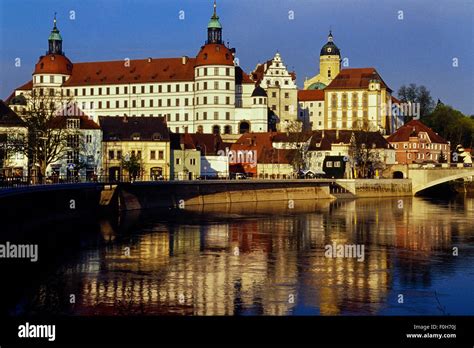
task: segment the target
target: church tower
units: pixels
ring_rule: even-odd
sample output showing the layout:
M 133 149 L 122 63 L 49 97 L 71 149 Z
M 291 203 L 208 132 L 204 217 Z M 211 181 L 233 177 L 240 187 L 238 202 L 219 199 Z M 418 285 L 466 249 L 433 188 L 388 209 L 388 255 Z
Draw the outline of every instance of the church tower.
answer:
M 339 48 L 335 44 L 333 38 L 332 32 L 329 31 L 328 39 L 326 44 L 322 47 L 320 52 L 319 67 L 319 74 L 305 81 L 304 85 L 304 89 L 308 90 L 315 89 L 323 89 L 339 74 L 340 70 L 341 57 Z
M 328 40 L 326 44 L 322 48 L 320 54 L 320 73 L 321 77 L 325 79 L 328 83 L 322 82 L 327 85 L 335 78 L 340 71 L 340 61 L 341 61 L 339 48 L 334 44 L 333 39 L 332 32 L 330 31 L 328 36 Z

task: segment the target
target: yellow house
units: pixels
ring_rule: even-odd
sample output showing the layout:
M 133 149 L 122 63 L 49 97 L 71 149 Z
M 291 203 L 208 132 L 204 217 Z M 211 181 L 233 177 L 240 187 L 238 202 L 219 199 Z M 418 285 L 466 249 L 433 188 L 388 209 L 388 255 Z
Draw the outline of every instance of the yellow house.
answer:
M 134 179 L 144 181 L 153 180 L 170 179 L 170 139 L 166 121 L 163 117 L 108 117 L 98 117 L 103 133 L 102 151 L 103 155 L 103 176 L 110 181 L 125 180 L 129 180 L 131 176 L 136 176 Z M 135 174 L 130 171 L 132 160 L 138 169 Z
M 383 134 L 390 134 L 392 130 L 390 128 L 390 112 L 387 107 L 391 100 L 391 94 L 392 90 L 388 87 L 379 74 L 374 68 L 353 68 L 349 69 L 343 69 L 331 83 L 324 89 L 325 97 L 325 123 L 325 129 L 353 129 L 373 131 L 379 131 Z

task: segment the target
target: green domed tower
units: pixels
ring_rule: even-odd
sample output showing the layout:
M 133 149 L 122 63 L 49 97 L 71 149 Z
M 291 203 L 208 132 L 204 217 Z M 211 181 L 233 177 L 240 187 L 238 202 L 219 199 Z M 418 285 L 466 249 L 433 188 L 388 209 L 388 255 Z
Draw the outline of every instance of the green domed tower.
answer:
M 57 24 L 56 15 L 55 13 L 53 24 L 54 22 L 54 25 L 48 40 L 49 45 L 47 54 L 51 54 L 64 55 L 64 53 L 62 50 L 62 38 L 57 27 Z
M 222 27 L 219 21 L 219 16 L 217 16 L 216 9 L 216 1 L 214 1 L 214 12 L 208 24 L 208 39 L 206 43 L 209 44 L 223 44 L 222 37 Z

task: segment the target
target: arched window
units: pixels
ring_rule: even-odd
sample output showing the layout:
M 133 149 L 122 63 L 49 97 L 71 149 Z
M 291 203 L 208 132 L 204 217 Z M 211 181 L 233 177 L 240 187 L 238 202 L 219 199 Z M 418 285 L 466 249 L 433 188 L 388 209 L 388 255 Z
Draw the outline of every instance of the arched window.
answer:
M 230 125 L 226 125 L 224 128 L 224 134 L 231 134 L 232 130 L 231 132 L 231 127 Z
M 249 122 L 245 121 L 242 121 L 239 126 L 239 133 L 242 134 L 246 133 L 250 131 L 250 126 Z
M 220 126 L 216 125 L 214 125 L 212 129 L 212 133 L 215 134 L 220 134 Z
M 197 133 L 203 133 L 203 126 L 201 125 L 200 124 L 197 128 Z

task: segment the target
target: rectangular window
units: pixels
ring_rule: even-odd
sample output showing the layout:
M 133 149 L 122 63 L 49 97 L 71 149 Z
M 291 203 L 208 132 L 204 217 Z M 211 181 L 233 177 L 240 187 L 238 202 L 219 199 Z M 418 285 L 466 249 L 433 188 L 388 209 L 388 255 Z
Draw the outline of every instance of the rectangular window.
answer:
M 167 85 L 167 92 L 170 93 L 171 91 L 171 85 Z
M 175 121 L 179 121 L 179 113 L 176 113 L 175 117 L 176 115 L 176 117 Z
M 185 121 L 189 121 L 189 114 L 187 113 L 185 113 Z
M 120 90 L 119 87 L 116 87 L 116 94 L 120 94 Z
M 189 85 L 187 84 L 185 84 L 185 92 L 188 92 L 189 90 Z
M 214 104 L 219 104 L 219 97 L 218 96 L 214 96 Z
M 128 100 L 124 100 L 124 108 L 127 108 L 128 106 Z
M 161 107 L 162 107 L 162 100 L 160 99 L 158 99 L 158 106 Z
M 107 87 L 106 90 L 106 94 L 109 95 L 110 95 L 110 87 Z
M 164 152 L 160 150 L 158 153 L 158 158 L 159 160 L 163 160 L 164 158 Z
M 176 92 L 180 92 L 180 86 L 178 83 L 176 86 Z
M 219 83 L 220 82 L 216 81 L 214 83 L 214 89 L 217 90 L 219 89 Z
M 161 93 L 162 93 L 162 85 L 159 85 L 158 88 L 158 92 Z
M 180 99 L 178 98 L 176 98 L 176 106 L 180 106 Z
M 230 120 L 230 112 L 226 112 L 226 120 Z
M 90 94 L 91 96 L 94 95 L 94 89 L 92 88 L 90 88 Z
M 135 108 L 136 108 L 136 100 L 133 100 L 132 103 L 132 107 Z
M 98 88 L 98 95 L 102 95 L 102 88 Z
M 151 160 L 155 160 L 156 158 L 156 152 L 155 150 L 151 150 L 150 153 L 150 158 Z
M 114 160 L 114 151 L 113 150 L 109 150 L 109 157 L 108 155 L 109 159 L 110 160 Z
M 120 104 L 119 101 L 116 101 L 115 106 L 117 108 L 119 108 Z
M 230 76 L 230 68 L 226 68 L 226 76 Z
M 149 102 L 149 107 L 153 107 L 153 99 L 150 99 Z
M 141 93 L 144 94 L 145 92 L 145 86 L 141 86 Z
M 203 115 L 203 119 L 206 120 L 207 120 L 207 112 L 204 112 Z
M 203 104 L 206 105 L 207 103 L 207 97 L 203 97 Z
M 153 85 L 150 85 L 149 88 L 149 93 L 153 93 Z
M 170 107 L 171 105 L 171 99 L 167 99 L 167 106 Z
M 218 113 L 216 110 L 214 113 L 214 120 L 218 120 Z
M 145 100 L 141 100 L 141 106 L 142 108 L 145 107 Z
M 128 94 L 128 86 L 125 86 L 124 89 L 124 94 Z
M 229 105 L 230 105 L 230 97 L 226 97 L 226 104 Z

